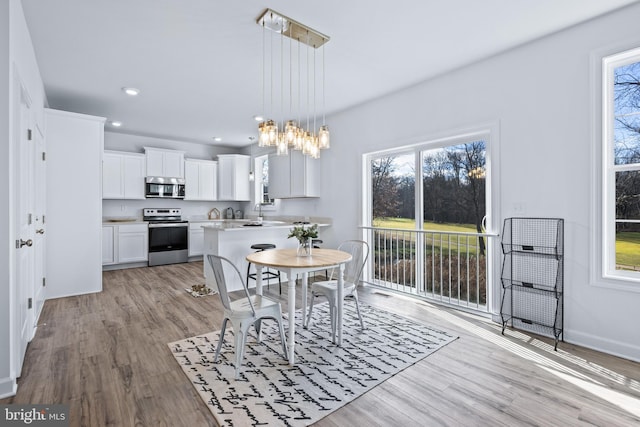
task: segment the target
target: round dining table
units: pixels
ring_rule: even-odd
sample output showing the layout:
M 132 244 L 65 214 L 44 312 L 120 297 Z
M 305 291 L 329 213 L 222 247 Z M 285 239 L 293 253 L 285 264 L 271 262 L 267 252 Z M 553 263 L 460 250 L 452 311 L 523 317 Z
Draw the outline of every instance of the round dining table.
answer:
M 343 311 L 344 285 L 344 268 L 346 263 L 352 260 L 352 256 L 347 252 L 333 249 L 313 248 L 311 256 L 299 256 L 296 249 L 274 249 L 251 253 L 245 259 L 256 266 L 256 293 L 262 296 L 262 268 L 273 268 L 285 273 L 288 280 L 288 319 L 289 327 L 287 340 L 288 348 L 288 359 L 290 364 L 294 365 L 295 337 L 296 278 L 298 274 L 302 276 L 302 326 L 306 317 L 307 301 L 308 272 L 337 267 L 337 278 L 338 300 L 336 336 L 333 336 L 333 342 L 338 345 L 342 345 Z

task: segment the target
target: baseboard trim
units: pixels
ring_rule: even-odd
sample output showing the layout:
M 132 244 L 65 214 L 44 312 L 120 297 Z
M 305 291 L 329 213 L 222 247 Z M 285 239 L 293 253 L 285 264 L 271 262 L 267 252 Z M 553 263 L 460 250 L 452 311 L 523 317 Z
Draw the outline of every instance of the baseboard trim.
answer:
M 0 380 L 0 399 L 11 397 L 16 395 L 17 390 L 17 384 L 14 378 L 9 378 L 7 377 Z
M 637 362 L 640 362 L 640 346 L 630 344 L 608 339 L 577 331 L 565 331 L 566 336 L 565 341 L 605 353 Z

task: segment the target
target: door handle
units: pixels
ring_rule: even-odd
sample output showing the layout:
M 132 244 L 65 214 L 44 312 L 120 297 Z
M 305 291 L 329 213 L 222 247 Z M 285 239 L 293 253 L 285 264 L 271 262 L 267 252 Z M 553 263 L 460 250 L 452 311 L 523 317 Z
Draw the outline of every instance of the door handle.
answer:
M 20 239 L 19 242 L 19 248 L 21 248 L 26 245 L 26 246 L 31 247 L 33 243 L 32 239 L 28 239 L 27 241 Z
M 37 229 L 36 232 L 38 234 L 44 234 L 45 230 L 44 232 L 44 229 Z

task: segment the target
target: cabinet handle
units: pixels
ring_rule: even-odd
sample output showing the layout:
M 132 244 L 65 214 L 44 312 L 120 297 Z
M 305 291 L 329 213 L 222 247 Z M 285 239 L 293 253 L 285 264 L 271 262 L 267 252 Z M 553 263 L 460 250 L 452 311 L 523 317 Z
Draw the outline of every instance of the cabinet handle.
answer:
M 44 229 L 37 229 L 36 232 L 38 234 L 44 234 L 45 230 L 44 232 Z

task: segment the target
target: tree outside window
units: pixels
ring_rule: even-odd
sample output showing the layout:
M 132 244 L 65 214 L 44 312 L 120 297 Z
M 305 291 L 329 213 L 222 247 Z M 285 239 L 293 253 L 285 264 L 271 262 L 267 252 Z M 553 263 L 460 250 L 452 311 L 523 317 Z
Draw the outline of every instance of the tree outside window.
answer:
M 623 61 L 613 61 L 608 70 L 613 75 L 604 77 L 613 84 L 607 88 L 610 92 L 607 120 L 610 130 L 607 145 L 610 155 L 605 166 L 607 170 L 605 192 L 607 196 L 605 200 L 612 215 L 604 217 L 609 221 L 615 221 L 615 227 L 610 224 L 605 224 L 605 239 L 615 239 L 615 248 L 614 259 L 606 263 L 614 266 L 614 271 L 640 271 L 640 50 L 633 56 L 626 55 Z

